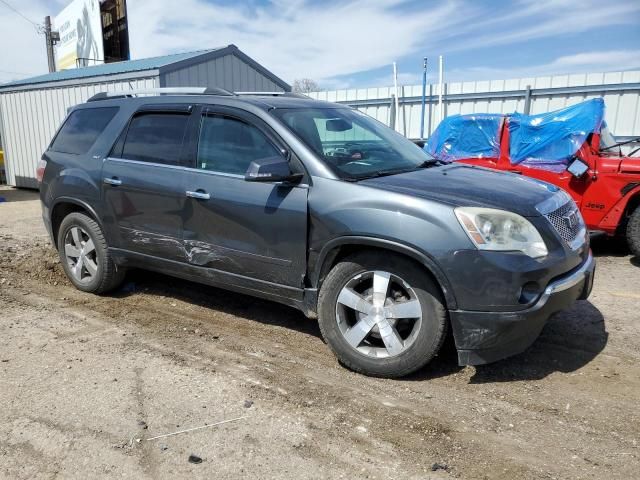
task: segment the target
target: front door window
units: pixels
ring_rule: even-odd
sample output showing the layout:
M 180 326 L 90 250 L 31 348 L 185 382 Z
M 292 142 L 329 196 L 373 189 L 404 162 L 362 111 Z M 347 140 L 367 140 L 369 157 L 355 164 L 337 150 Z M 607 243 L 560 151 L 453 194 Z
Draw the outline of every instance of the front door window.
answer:
M 243 121 L 227 115 L 214 114 L 203 116 L 200 132 L 197 159 L 197 167 L 201 169 L 230 174 L 244 175 L 252 161 L 264 158 L 280 155 L 278 150 L 265 136 L 258 128 Z

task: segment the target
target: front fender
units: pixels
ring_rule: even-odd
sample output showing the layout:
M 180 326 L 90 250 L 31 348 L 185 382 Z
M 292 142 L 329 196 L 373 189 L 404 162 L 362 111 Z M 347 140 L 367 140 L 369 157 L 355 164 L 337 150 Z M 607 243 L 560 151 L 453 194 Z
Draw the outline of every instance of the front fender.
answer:
M 598 225 L 598 229 L 605 231 L 614 231 L 617 229 L 630 201 L 636 196 L 640 195 L 640 185 L 626 191 L 621 199 L 611 208 Z
M 318 287 L 325 272 L 323 268 L 332 264 L 339 247 L 346 245 L 362 245 L 382 248 L 403 253 L 424 265 L 439 283 L 445 295 L 445 300 L 450 308 L 455 308 L 457 302 L 443 262 L 452 257 L 456 251 L 474 248 L 456 218 L 452 206 L 441 203 L 396 192 L 385 191 L 369 186 L 354 183 L 314 177 L 314 183 L 309 192 L 309 227 L 307 280 L 312 288 Z
M 319 288 L 320 275 L 324 271 L 325 263 L 332 261 L 332 252 L 336 252 L 341 246 L 350 245 L 360 245 L 391 250 L 410 257 L 422 264 L 433 276 L 439 284 L 443 292 L 445 299 L 446 305 L 448 309 L 457 309 L 457 303 L 449 281 L 442 270 L 435 261 L 426 254 L 408 245 L 399 242 L 381 238 L 354 235 L 352 236 L 343 236 L 335 238 L 326 243 L 318 255 L 310 280 L 314 288 Z

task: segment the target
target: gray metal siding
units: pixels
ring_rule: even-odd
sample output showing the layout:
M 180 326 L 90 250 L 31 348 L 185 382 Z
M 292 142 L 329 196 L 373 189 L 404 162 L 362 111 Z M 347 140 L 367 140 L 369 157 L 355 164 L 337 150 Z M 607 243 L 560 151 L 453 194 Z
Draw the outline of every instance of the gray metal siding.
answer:
M 218 87 L 233 91 L 283 91 L 282 87 L 260 72 L 234 55 L 230 54 L 224 56 L 168 72 L 160 74 L 161 85 L 167 87 L 189 86 L 208 87 Z
M 120 91 L 134 89 L 154 88 L 158 86 L 158 77 L 147 77 L 82 85 L 0 93 L 0 118 L 3 137 L 8 184 L 20 187 L 38 188 L 35 178 L 35 170 L 37 163 L 66 114 L 68 108 L 85 101 L 94 94 L 104 91 Z
M 531 99 L 531 113 L 535 114 L 559 109 L 590 98 L 603 97 L 606 105 L 606 120 L 613 134 L 622 138 L 640 135 L 640 71 L 561 75 L 503 80 L 449 83 L 444 87 L 444 115 L 479 113 L 505 113 L 522 112 L 524 107 L 524 91 L 529 84 L 534 94 Z M 391 95 L 395 92 L 391 86 L 378 88 L 356 89 L 315 92 L 309 95 L 314 98 L 351 105 L 389 125 Z M 399 120 L 396 130 L 410 138 L 419 138 L 422 85 L 400 87 L 400 107 Z M 425 137 L 429 136 L 439 123 L 438 106 L 438 84 L 427 85 L 427 101 L 425 119 Z

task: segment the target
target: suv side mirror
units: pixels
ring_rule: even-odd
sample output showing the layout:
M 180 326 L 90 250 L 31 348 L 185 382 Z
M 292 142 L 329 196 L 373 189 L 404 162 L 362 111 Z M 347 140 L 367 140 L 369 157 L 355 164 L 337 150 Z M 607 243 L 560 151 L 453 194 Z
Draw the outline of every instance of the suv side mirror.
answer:
M 292 173 L 289 162 L 284 158 L 279 156 L 275 156 L 252 161 L 245 174 L 245 181 L 256 182 L 280 182 L 297 183 L 303 178 L 303 173 Z

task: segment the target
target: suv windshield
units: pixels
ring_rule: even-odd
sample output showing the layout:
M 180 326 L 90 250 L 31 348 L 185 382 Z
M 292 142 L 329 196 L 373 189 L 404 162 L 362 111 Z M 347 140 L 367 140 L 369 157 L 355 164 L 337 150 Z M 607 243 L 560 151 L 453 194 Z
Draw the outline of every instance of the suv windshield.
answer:
M 406 138 L 361 112 L 347 108 L 301 108 L 299 109 L 276 109 L 271 112 L 279 119 L 310 148 L 327 163 L 340 178 L 351 180 L 407 172 L 437 161 Z

